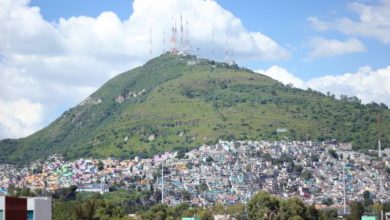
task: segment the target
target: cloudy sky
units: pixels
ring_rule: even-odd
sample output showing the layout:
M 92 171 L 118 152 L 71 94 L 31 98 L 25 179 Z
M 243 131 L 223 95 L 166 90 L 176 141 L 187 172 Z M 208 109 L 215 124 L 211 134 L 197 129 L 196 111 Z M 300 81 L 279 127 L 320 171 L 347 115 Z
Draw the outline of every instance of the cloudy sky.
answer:
M 30 134 L 45 126 L 67 109 L 77 104 L 115 75 L 139 65 L 169 48 L 170 27 L 176 22 L 179 27 L 181 16 L 184 24 L 188 21 L 188 38 L 193 48 L 198 48 L 201 56 L 218 60 L 224 60 L 224 48 L 228 45 L 235 60 L 241 66 L 245 66 L 274 78 L 286 84 L 291 83 L 296 87 L 304 89 L 311 88 L 320 91 L 359 97 L 365 103 L 374 101 L 390 104 L 390 0 L 330 0 L 324 1 L 302 0 L 297 5 L 294 1 L 276 0 L 253 0 L 241 1 L 219 0 L 59 0 L 0 0 L 0 138 L 19 138 Z M 152 38 L 152 49 L 148 46 Z

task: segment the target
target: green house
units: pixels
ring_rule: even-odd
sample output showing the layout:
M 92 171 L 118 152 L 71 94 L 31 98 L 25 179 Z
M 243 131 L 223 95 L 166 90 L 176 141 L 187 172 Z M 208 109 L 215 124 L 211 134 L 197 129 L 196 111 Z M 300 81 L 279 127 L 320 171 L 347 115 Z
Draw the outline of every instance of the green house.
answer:
M 182 220 L 202 220 L 198 217 L 194 216 L 195 217 L 183 217 Z
M 361 218 L 361 220 L 377 220 L 377 217 L 372 215 L 368 216 L 370 215 L 363 215 Z

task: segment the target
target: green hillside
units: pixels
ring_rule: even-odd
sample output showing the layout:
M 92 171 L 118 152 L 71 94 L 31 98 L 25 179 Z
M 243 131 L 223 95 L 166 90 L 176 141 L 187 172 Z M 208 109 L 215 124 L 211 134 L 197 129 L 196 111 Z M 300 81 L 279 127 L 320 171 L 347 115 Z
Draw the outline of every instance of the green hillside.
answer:
M 357 99 L 347 98 L 341 100 L 313 91 L 306 91 L 286 86 L 268 77 L 258 74 L 246 69 L 206 60 L 201 60 L 193 66 L 196 57 L 187 57 L 165 54 L 150 61 L 142 66 L 114 77 L 82 103 L 67 111 L 47 127 L 26 138 L 14 140 L 8 139 L 0 142 L 0 163 L 22 163 L 41 158 L 56 153 L 61 153 L 68 159 L 88 156 L 129 158 L 138 155 L 147 156 L 167 150 L 196 147 L 204 143 L 215 143 L 218 139 L 231 140 L 287 139 L 292 140 L 326 140 L 333 139 L 352 142 L 355 149 L 375 148 L 377 136 L 376 114 L 381 110 L 383 121 L 382 126 L 383 146 L 390 146 L 390 112 L 385 105 L 372 104 L 362 105 Z M 278 133 L 276 128 L 286 128 L 286 132 Z

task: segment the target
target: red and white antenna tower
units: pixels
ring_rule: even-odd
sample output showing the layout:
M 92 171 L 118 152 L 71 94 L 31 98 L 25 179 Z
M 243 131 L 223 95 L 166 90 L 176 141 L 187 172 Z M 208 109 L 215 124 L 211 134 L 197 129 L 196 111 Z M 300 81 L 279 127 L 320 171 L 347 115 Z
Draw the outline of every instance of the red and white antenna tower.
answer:
M 189 25 L 188 20 L 186 20 L 186 24 L 185 37 L 185 50 L 188 54 L 189 53 L 191 52 L 191 48 L 189 38 Z
M 184 33 L 183 22 L 182 15 L 180 15 L 180 47 L 179 45 L 180 49 L 179 47 L 180 50 L 184 50 L 184 42 L 183 37 L 184 39 Z
M 177 29 L 176 28 L 176 19 L 175 21 L 172 17 L 172 29 L 171 44 L 171 53 L 175 53 L 177 52 L 176 41 L 177 41 L 176 38 Z

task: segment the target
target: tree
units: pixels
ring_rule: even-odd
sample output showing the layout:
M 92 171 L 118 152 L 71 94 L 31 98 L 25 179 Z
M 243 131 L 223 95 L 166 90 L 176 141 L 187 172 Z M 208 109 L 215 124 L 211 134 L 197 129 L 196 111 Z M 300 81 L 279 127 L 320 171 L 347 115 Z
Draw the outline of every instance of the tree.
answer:
M 80 220 L 98 220 L 97 216 L 96 218 L 95 215 L 97 206 L 96 205 L 96 200 L 89 200 L 87 201 L 75 206 L 74 209 L 74 213 L 77 219 Z
M 380 213 L 383 209 L 383 205 L 379 202 L 375 202 L 377 203 L 373 204 L 373 211 L 378 214 L 380 214 Z
M 339 158 L 338 155 L 335 150 L 331 149 L 329 150 L 328 151 L 328 152 L 333 158 L 338 159 Z
M 254 195 L 250 201 L 248 203 L 248 213 L 249 219 L 254 220 L 263 219 L 268 217 L 269 216 L 278 212 L 279 207 L 280 203 L 278 199 L 275 197 L 270 195 L 269 193 L 263 191 Z
M 187 203 L 182 203 L 177 206 L 172 208 L 170 208 L 168 210 L 168 214 L 169 216 L 174 218 L 176 219 L 181 217 L 185 212 L 186 211 L 190 208 L 190 205 Z
M 218 203 L 216 204 L 212 207 L 212 210 L 213 214 L 225 214 L 225 208 L 223 204 Z
M 213 214 L 212 213 L 212 212 L 207 209 L 202 209 L 199 213 L 199 215 L 200 219 L 205 220 L 213 220 L 214 218 Z
M 364 211 L 364 207 L 362 203 L 354 201 L 350 205 L 350 214 L 347 219 L 350 220 L 360 220 L 362 215 L 363 215 Z
M 159 205 L 154 205 L 147 211 L 142 213 L 141 215 L 141 219 L 149 219 L 158 220 L 162 220 L 166 219 L 168 215 L 167 214 L 167 207 L 166 205 L 158 204 Z
M 333 199 L 329 197 L 327 198 L 326 198 L 322 200 L 322 204 L 329 206 L 328 207 L 334 204 Z
M 263 159 L 266 161 L 272 161 L 272 158 L 270 154 L 269 153 L 265 153 L 264 155 L 263 153 Z
M 227 207 L 227 213 L 232 216 L 234 216 L 239 219 L 243 219 L 243 217 L 245 213 L 245 204 L 239 203 L 238 204 L 232 205 Z
M 112 202 L 107 202 L 103 200 L 97 209 L 96 213 L 99 218 L 99 220 L 107 220 L 115 218 L 121 218 L 125 216 L 125 214 L 124 210 L 121 206 L 120 204 Z
M 332 208 L 330 209 L 325 209 L 320 211 L 320 218 L 318 219 L 323 220 L 332 220 L 337 219 L 338 215 L 337 213 L 337 209 Z
M 300 199 L 296 198 L 290 198 L 286 200 L 284 200 L 280 203 L 280 207 L 279 212 L 277 216 L 277 219 L 284 220 L 290 219 L 294 216 L 294 219 L 303 219 L 305 218 L 307 213 L 307 209 L 305 205 Z
M 364 207 L 368 207 L 372 205 L 373 204 L 373 200 L 371 196 L 371 193 L 370 192 L 366 190 L 367 191 L 364 191 L 362 195 L 363 197 L 363 203 Z
M 302 172 L 301 176 L 304 180 L 308 180 L 312 178 L 312 172 L 310 171 L 305 169 L 303 173 Z
M 77 187 L 75 186 L 71 186 L 67 188 L 60 188 L 55 191 L 53 195 L 53 198 L 58 199 L 65 201 L 74 200 L 76 197 L 76 193 Z
M 303 170 L 303 166 L 301 165 L 297 165 L 293 164 L 293 170 L 295 173 L 300 175 L 301 174 Z
M 309 206 L 308 206 L 306 210 L 306 216 L 308 219 L 315 220 L 319 220 L 320 218 L 320 212 L 315 208 L 314 204 Z
M 181 194 L 181 199 L 185 201 L 187 201 L 191 200 L 191 194 L 186 190 L 182 190 L 180 194 Z
M 99 159 L 98 166 L 98 170 L 100 171 L 104 169 L 104 165 L 102 161 L 100 160 Z

